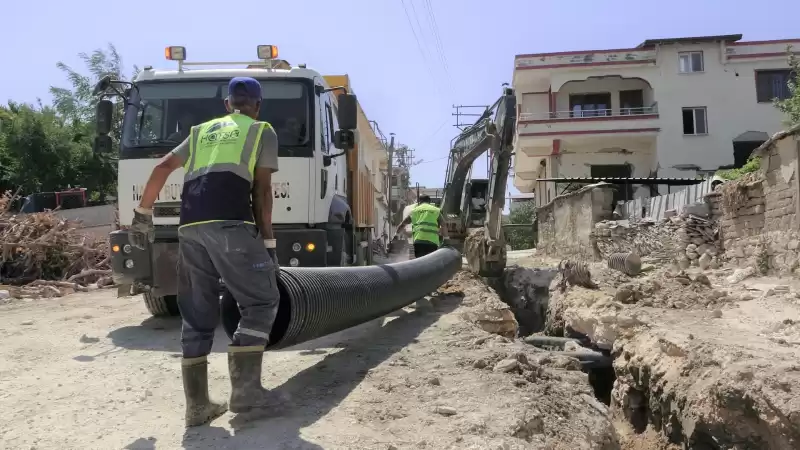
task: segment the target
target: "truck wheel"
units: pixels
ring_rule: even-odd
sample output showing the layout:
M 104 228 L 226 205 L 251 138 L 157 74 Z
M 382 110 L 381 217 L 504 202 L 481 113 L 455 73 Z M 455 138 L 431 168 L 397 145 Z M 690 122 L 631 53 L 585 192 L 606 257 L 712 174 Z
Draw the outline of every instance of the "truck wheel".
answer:
M 163 317 L 176 316 L 180 315 L 177 303 L 177 295 L 157 296 L 154 295 L 150 292 L 144 292 L 143 296 L 147 310 L 155 317 Z

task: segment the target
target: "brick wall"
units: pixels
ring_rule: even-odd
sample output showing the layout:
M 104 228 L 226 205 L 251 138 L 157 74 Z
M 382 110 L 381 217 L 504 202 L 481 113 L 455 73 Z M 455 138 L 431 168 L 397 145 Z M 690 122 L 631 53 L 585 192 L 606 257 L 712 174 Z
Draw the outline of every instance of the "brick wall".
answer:
M 605 182 L 587 186 L 577 191 L 559 196 L 549 203 L 538 208 L 537 213 L 538 226 L 537 251 L 542 254 L 563 258 L 571 257 L 585 259 L 592 259 L 598 257 L 592 237 L 592 233 L 597 222 L 611 218 L 613 202 L 613 187 Z

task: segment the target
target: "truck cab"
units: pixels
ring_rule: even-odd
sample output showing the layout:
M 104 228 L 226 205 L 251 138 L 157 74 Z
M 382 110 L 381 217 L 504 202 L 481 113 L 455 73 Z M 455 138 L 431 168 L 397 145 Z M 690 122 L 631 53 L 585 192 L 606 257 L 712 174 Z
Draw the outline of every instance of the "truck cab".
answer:
M 161 70 L 146 67 L 130 83 L 104 78 L 95 91 L 105 98 L 98 103 L 95 151 L 99 153 L 118 153 L 118 197 L 120 229 L 110 235 L 113 275 L 122 295 L 143 294 L 148 308 L 154 315 L 177 314 L 176 296 L 177 292 L 178 228 L 184 171 L 180 168 L 170 176 L 154 206 L 155 242 L 142 251 L 129 245 L 127 230 L 151 172 L 158 160 L 189 136 L 190 127 L 227 114 L 224 105 L 229 79 L 239 76 L 253 77 L 261 83 L 263 99 L 258 119 L 270 123 L 279 137 L 279 170 L 272 175 L 273 224 L 279 263 L 283 266 L 316 267 L 369 264 L 371 255 L 369 229 L 357 226 L 353 220 L 352 207 L 354 193 L 346 155 L 357 143 L 356 98 L 343 87 L 329 86 L 323 76 L 304 65 L 294 67 L 278 59 L 276 46 L 258 46 L 258 62 L 204 63 L 186 61 L 185 47 L 167 47 L 166 58 L 177 63 L 177 69 Z M 118 145 L 110 139 L 113 105 L 108 96 L 122 97 L 125 105 Z

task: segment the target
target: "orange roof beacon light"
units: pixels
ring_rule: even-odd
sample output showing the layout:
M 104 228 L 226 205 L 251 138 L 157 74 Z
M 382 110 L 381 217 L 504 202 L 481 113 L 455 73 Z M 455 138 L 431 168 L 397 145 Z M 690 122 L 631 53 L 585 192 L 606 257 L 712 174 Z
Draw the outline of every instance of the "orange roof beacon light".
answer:
M 263 60 L 267 60 L 276 59 L 278 56 L 278 47 L 274 45 L 258 45 L 257 49 L 257 53 L 258 59 Z
M 178 61 L 186 61 L 186 51 L 185 47 L 179 46 L 171 46 L 165 48 L 165 56 L 167 60 Z

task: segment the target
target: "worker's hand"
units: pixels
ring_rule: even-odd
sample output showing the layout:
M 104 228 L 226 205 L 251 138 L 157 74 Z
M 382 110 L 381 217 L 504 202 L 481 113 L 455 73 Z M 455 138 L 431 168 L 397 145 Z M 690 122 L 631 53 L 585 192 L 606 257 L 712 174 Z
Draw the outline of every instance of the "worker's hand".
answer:
M 153 221 L 153 213 L 152 209 L 138 207 L 134 209 L 134 216 L 129 229 L 128 238 L 130 245 L 140 250 L 144 250 L 148 244 L 153 244 L 155 231 Z
M 265 247 L 267 250 L 267 252 L 271 259 L 276 271 L 276 277 L 279 273 L 279 266 L 276 249 L 276 241 L 273 239 L 265 239 L 264 242 Z

